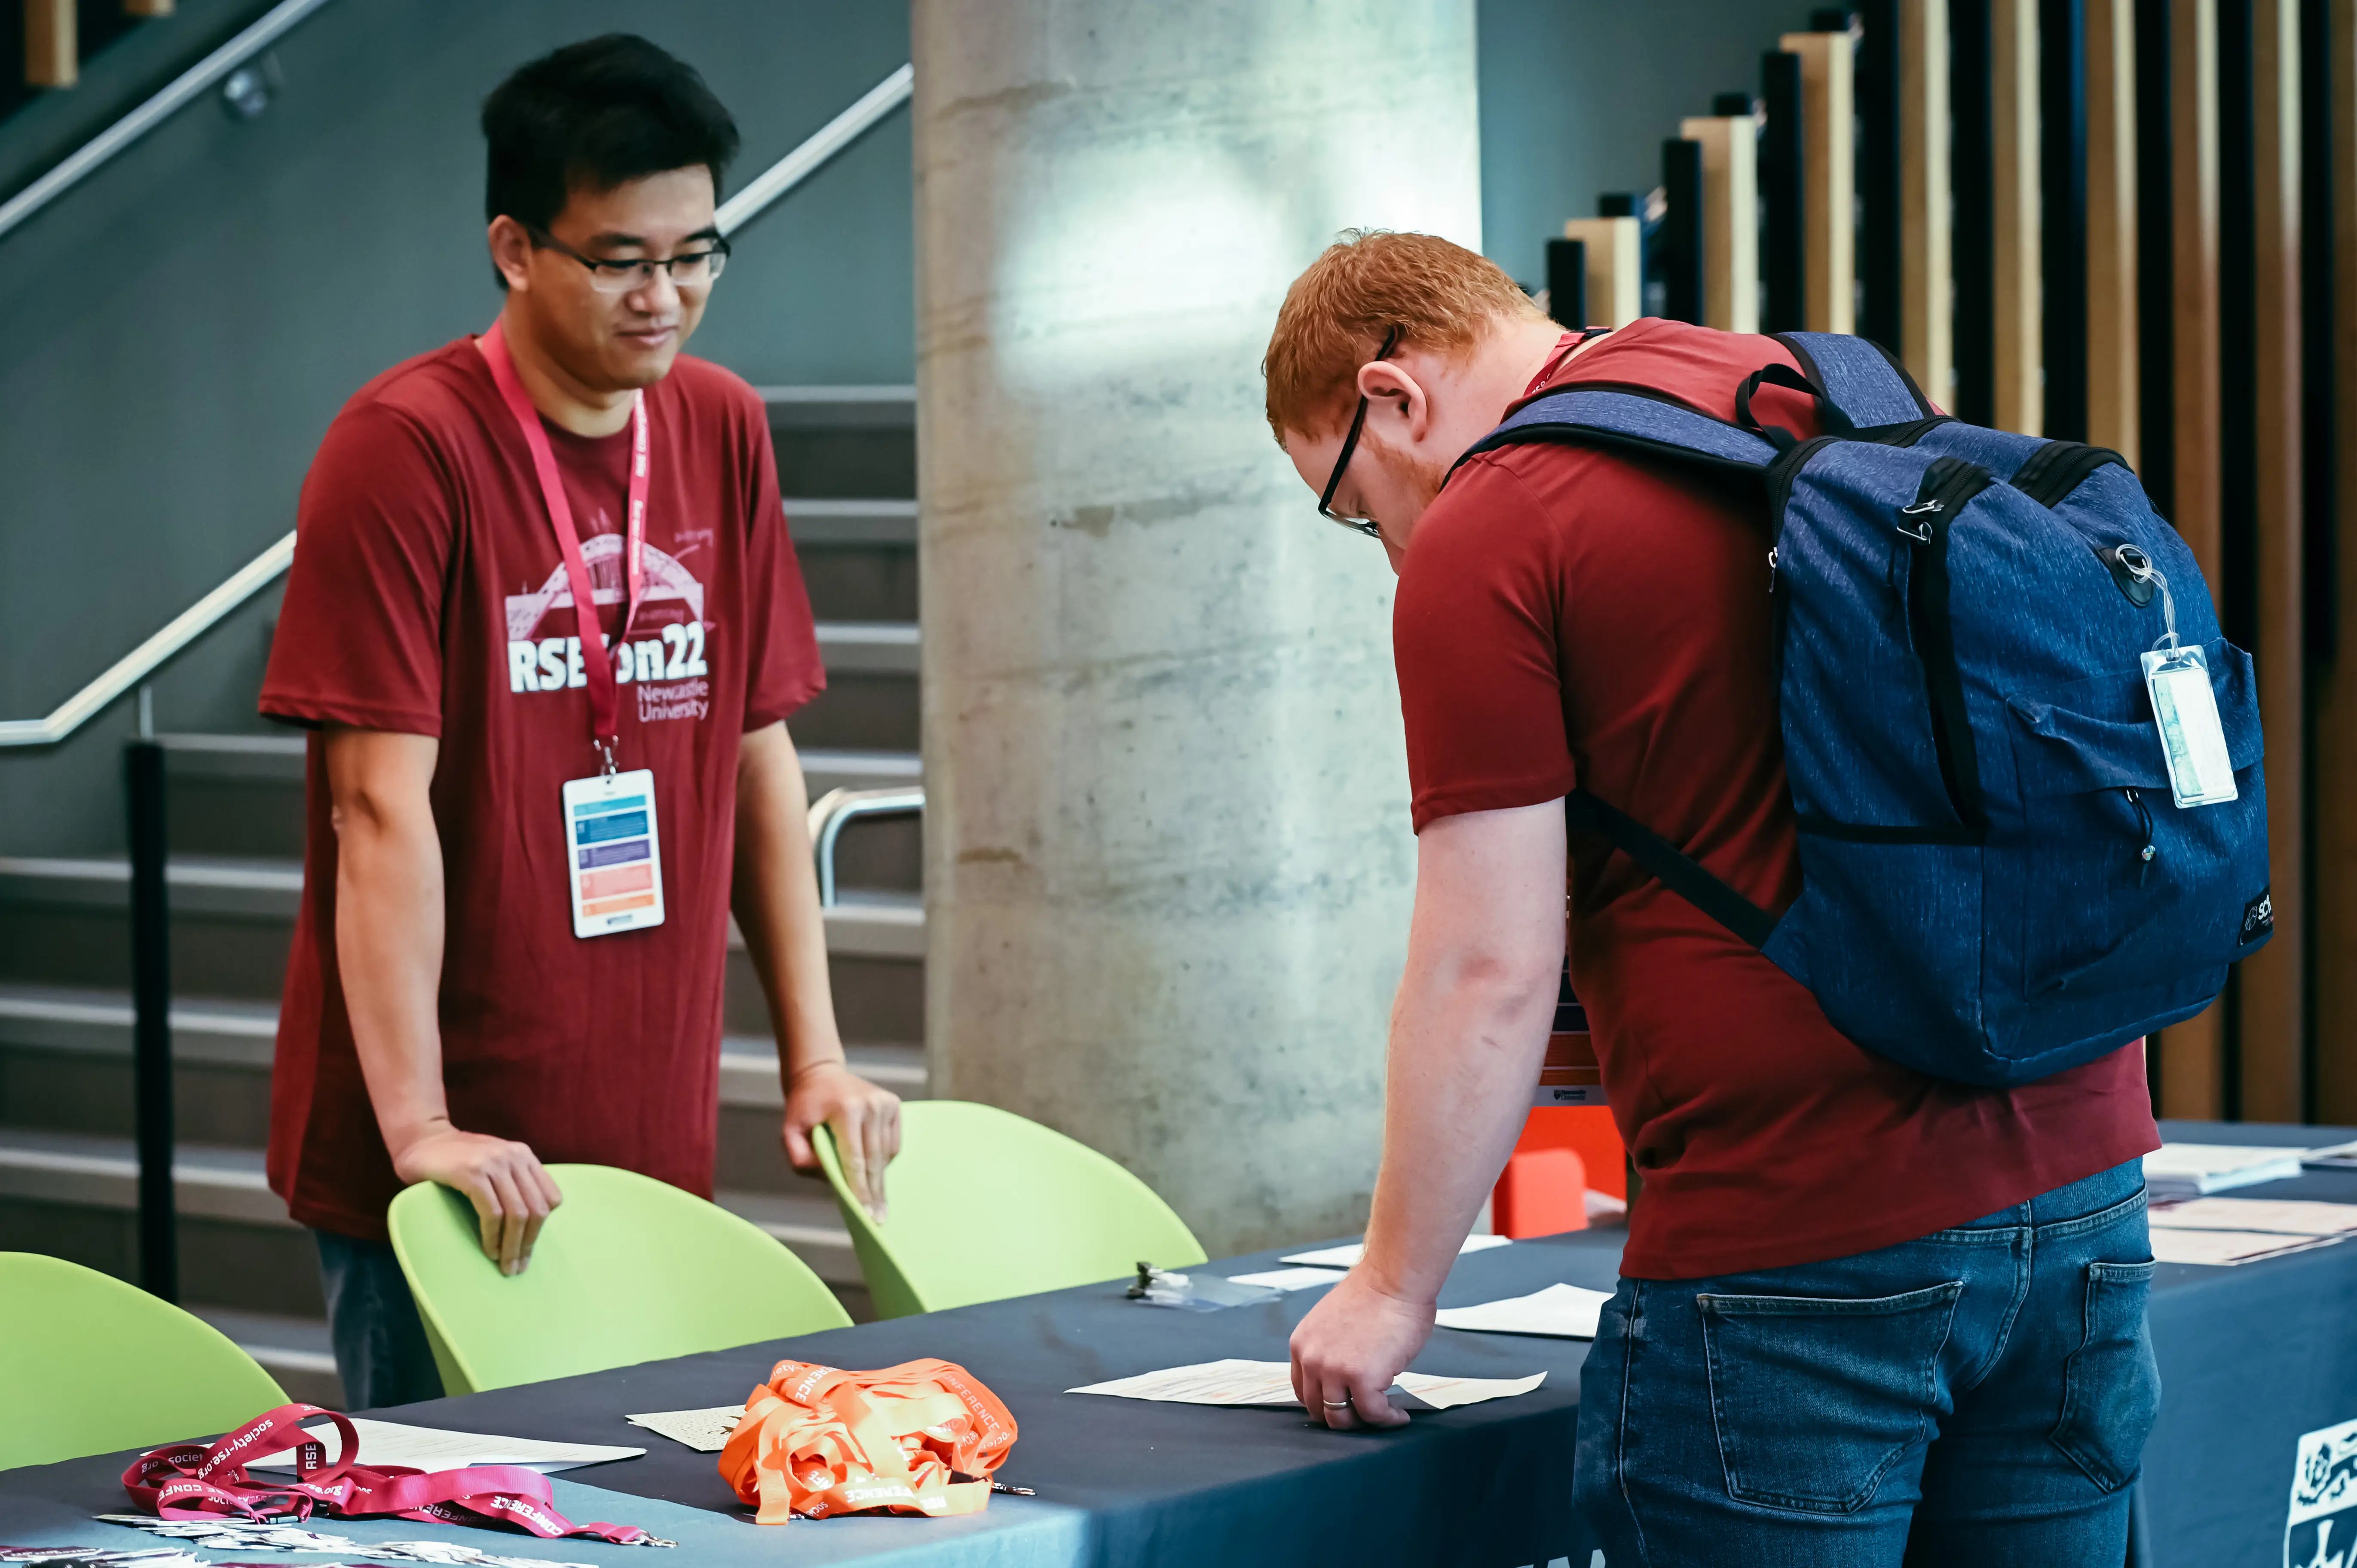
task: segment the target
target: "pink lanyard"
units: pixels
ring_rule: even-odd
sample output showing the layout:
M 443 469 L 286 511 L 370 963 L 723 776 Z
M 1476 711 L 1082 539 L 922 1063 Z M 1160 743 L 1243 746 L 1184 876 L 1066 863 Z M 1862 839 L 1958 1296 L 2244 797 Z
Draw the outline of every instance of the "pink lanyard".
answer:
M 479 341 L 498 387 L 525 441 L 561 552 L 574 602 L 591 709 L 593 743 L 603 756 L 607 774 L 616 771 L 614 749 L 619 743 L 618 682 L 597 618 L 592 586 L 570 506 L 546 432 L 515 371 L 500 323 L 495 322 Z M 651 467 L 649 425 L 642 392 L 632 405 L 633 448 L 628 491 L 624 616 L 616 646 L 627 641 L 643 592 L 646 505 Z
M 670 1545 L 638 1527 L 598 1522 L 576 1526 L 554 1509 L 547 1477 L 521 1466 L 490 1466 L 428 1473 L 401 1466 L 364 1467 L 357 1464 L 357 1433 L 345 1415 L 298 1402 L 266 1412 L 211 1444 L 176 1444 L 145 1453 L 124 1474 L 123 1482 L 133 1501 L 167 1519 L 229 1514 L 256 1520 L 277 1517 L 308 1520 L 315 1509 L 340 1518 L 390 1517 L 466 1525 L 512 1524 L 543 1538 L 585 1536 L 619 1544 Z M 257 1481 L 247 1477 L 244 1461 L 282 1451 L 292 1444 L 297 1469 L 292 1481 Z M 332 1464 L 301 1423 L 323 1416 L 339 1429 L 339 1454 Z

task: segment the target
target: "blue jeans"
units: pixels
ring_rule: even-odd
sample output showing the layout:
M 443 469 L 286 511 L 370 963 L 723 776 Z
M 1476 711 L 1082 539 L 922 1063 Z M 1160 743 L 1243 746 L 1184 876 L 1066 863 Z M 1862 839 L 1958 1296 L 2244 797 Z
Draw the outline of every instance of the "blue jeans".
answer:
M 445 1391 L 415 1304 L 391 1245 L 315 1230 L 333 1350 L 344 1391 L 344 1407 L 352 1412 L 442 1398 Z
M 1583 1375 L 1574 1489 L 1612 1568 L 1752 1562 L 1803 1568 L 2043 1568 L 2116 1565 L 2125 1560 L 2131 1488 L 2159 1402 L 2159 1380 L 2145 1317 L 2151 1270 L 2140 1163 L 2131 1162 L 1971 1223 L 1876 1251 L 1819 1263 L 1677 1283 L 1624 1279 L 1604 1314 Z

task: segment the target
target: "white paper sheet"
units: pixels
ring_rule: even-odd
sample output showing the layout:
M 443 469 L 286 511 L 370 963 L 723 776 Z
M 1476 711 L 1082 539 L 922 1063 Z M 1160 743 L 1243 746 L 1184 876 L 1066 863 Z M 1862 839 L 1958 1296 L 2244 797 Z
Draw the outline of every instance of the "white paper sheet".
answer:
M 716 1453 L 722 1451 L 745 1411 L 741 1405 L 627 1415 L 626 1420 L 698 1452 Z
M 1291 1267 L 1231 1277 L 1231 1283 L 1265 1287 L 1286 1292 L 1331 1284 L 1345 1277 L 1345 1271 L 1310 1267 Z
M 356 1417 L 351 1420 L 358 1434 L 360 1463 L 370 1466 L 401 1466 L 433 1471 L 482 1465 L 514 1465 L 549 1474 L 581 1466 L 643 1456 L 645 1448 L 568 1444 L 446 1431 Z M 317 1423 L 302 1429 L 326 1445 L 330 1463 L 337 1457 L 340 1437 L 332 1423 Z M 250 1462 L 250 1467 L 292 1470 L 296 1465 L 291 1447 Z
M 1297 1406 L 1291 1383 L 1289 1363 L 1227 1359 L 1159 1370 L 1073 1389 L 1066 1392 L 1223 1406 Z M 1545 1372 L 1520 1380 L 1464 1379 L 1409 1372 L 1401 1374 L 1394 1386 L 1438 1410 L 1527 1393 L 1544 1383 Z
M 1464 1330 L 1593 1339 L 1598 1332 L 1600 1308 L 1612 1298 L 1610 1293 L 1560 1283 L 1531 1294 L 1465 1307 L 1443 1309 L 1435 1315 L 1438 1326 Z
M 2294 1148 L 2169 1143 L 2143 1156 L 2143 1170 L 2147 1185 L 2156 1196 L 2195 1196 L 2299 1175 L 2301 1150 Z
M 2357 1169 L 2357 1140 L 2303 1151 L 2303 1164 L 2309 1167 L 2344 1170 Z
M 2151 1227 L 2177 1230 L 2237 1230 L 2296 1236 L 2337 1236 L 2357 1231 L 2357 1204 L 2287 1199 L 2261 1199 L 2212 1197 L 2155 1204 L 2148 1212 Z
M 2340 1238 L 2312 1238 L 2248 1231 L 2154 1229 L 2150 1232 L 2151 1251 L 2160 1262 L 2230 1266 L 2334 1244 Z
M 1283 1263 L 1347 1270 L 1355 1265 L 1363 1255 L 1363 1243 L 1352 1243 L 1311 1251 L 1284 1256 L 1279 1261 Z M 1511 1244 L 1511 1238 L 1492 1234 L 1480 1233 L 1468 1236 L 1458 1251 L 1460 1256 Z

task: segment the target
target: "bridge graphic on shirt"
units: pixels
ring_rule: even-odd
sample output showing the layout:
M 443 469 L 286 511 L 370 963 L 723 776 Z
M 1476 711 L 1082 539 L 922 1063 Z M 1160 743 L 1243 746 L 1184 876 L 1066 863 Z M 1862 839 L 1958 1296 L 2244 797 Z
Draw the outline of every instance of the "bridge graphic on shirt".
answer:
M 651 543 L 644 546 L 645 578 L 642 606 L 667 601 L 684 602 L 693 621 L 704 622 L 705 586 L 675 558 Z M 505 597 L 507 636 L 511 643 L 532 639 L 544 616 L 553 609 L 572 609 L 574 601 L 565 565 L 560 562 L 537 591 Z M 623 536 L 607 532 L 584 542 L 581 552 L 591 581 L 594 604 L 601 607 L 623 602 Z

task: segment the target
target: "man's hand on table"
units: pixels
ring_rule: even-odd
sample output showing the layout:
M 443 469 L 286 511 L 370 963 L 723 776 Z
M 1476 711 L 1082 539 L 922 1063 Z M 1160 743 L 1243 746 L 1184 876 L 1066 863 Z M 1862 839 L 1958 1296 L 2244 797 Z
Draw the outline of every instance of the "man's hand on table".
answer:
M 445 1122 L 414 1138 L 392 1156 L 396 1175 L 406 1184 L 430 1180 L 460 1191 L 472 1202 L 479 1219 L 482 1249 L 505 1275 L 519 1275 L 527 1268 L 533 1245 L 548 1215 L 562 1202 L 561 1191 L 527 1144 L 502 1138 L 458 1131 Z
M 790 1164 L 797 1171 L 808 1175 L 820 1169 L 811 1133 L 822 1124 L 831 1127 L 844 1173 L 856 1199 L 880 1223 L 887 1216 L 885 1169 L 899 1151 L 901 1137 L 900 1101 L 897 1095 L 859 1077 L 840 1061 L 821 1061 L 795 1072 L 789 1085 L 781 1138 Z
M 1380 1289 L 1362 1262 L 1332 1288 L 1295 1329 L 1290 1341 L 1293 1382 L 1297 1396 L 1313 1419 L 1339 1431 L 1360 1425 L 1392 1426 L 1405 1424 L 1409 1417 L 1391 1402 L 1386 1391 L 1427 1340 L 1434 1326 L 1435 1304 L 1405 1300 Z

